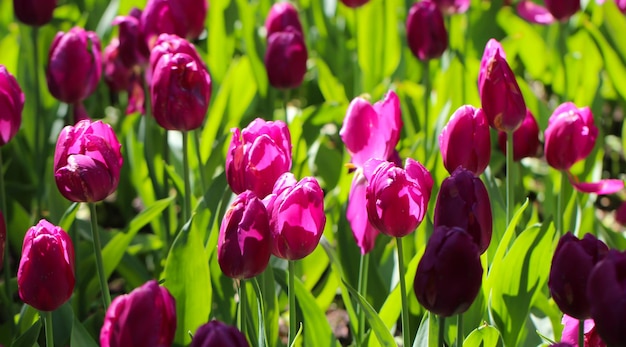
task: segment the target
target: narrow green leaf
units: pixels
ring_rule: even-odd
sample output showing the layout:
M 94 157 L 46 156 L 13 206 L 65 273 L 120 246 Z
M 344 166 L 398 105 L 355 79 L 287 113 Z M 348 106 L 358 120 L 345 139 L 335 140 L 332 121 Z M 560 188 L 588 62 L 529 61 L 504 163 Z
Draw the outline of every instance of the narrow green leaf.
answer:
M 348 99 L 346 95 L 344 87 L 341 83 L 332 73 L 332 72 L 328 66 L 320 57 L 314 60 L 317 69 L 318 75 L 318 84 L 321 92 L 328 103 L 333 101 L 341 103 L 348 103 Z
M 604 59 L 605 67 L 607 72 L 610 77 L 616 91 L 622 99 L 626 99 L 626 80 L 622 77 L 626 75 L 626 68 L 623 62 L 615 51 L 596 27 L 589 23 L 585 23 L 585 27 L 598 46 Z
M 496 347 L 500 339 L 500 332 L 494 327 L 486 324 L 477 328 L 470 333 L 465 340 L 463 344 L 464 347 Z
M 360 306 L 363 310 L 368 321 L 372 329 L 378 340 L 382 346 L 389 347 L 396 346 L 396 343 L 393 337 L 384 323 L 380 318 L 375 310 L 371 306 L 366 299 L 361 296 L 358 291 L 351 287 L 348 283 L 344 281 L 344 284 L 352 296 L 356 298 Z
M 36 345 L 40 332 L 42 328 L 42 324 L 40 320 L 37 320 L 34 324 L 27 329 L 24 334 L 15 339 L 11 345 L 11 347 L 31 347 Z
M 98 345 L 92 338 L 86 329 L 78 320 L 74 315 L 73 326 L 72 325 L 71 339 L 71 346 L 92 347 L 97 347 Z
M 65 212 L 61 218 L 58 225 L 64 230 L 69 230 L 73 223 L 75 219 L 76 213 L 78 210 L 79 203 L 75 202 L 73 202 Z

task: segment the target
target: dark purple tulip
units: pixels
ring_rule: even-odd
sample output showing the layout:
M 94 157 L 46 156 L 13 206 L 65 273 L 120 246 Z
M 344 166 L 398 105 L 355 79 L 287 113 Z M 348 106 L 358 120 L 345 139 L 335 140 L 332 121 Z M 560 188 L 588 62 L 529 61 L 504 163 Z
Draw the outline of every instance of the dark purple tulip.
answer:
M 459 108 L 451 117 L 447 124 L 443 129 L 439 137 L 439 143 L 444 165 L 448 172 L 452 173 L 460 166 L 472 171 L 474 175 L 478 176 L 485 170 L 489 163 L 491 154 L 491 143 L 488 123 L 483 111 L 468 105 Z
M 569 232 L 564 235 L 560 239 L 553 256 L 548 284 L 552 297 L 562 312 L 577 319 L 585 319 L 590 317 L 590 301 L 587 296 L 587 288 L 589 275 L 596 264 L 605 257 L 608 252 L 608 246 L 591 234 L 586 234 L 583 239 L 579 239 Z
M 448 15 L 464 13 L 468 10 L 471 2 L 470 0 L 433 0 L 444 14 Z
M 58 100 L 71 104 L 85 99 L 94 92 L 100 79 L 102 69 L 100 40 L 94 32 L 86 31 L 79 27 L 74 27 L 68 33 L 58 32 L 53 41 L 49 53 L 47 71 L 47 82 L 50 93 Z
M 451 175 L 442 182 L 437 198 L 434 214 L 434 226 L 435 230 L 439 226 L 458 227 L 468 232 L 472 237 L 479 249 L 480 254 L 484 253 L 489 246 L 492 235 L 492 211 L 489 196 L 486 188 L 483 182 L 470 171 L 459 166 Z
M 591 317 L 594 320 L 597 331 L 604 342 L 609 346 L 622 346 L 626 345 L 626 306 L 626 252 L 620 252 L 616 250 L 610 250 L 604 259 L 597 263 L 589 276 L 587 288 L 587 296 L 591 306 Z
M 20 298 L 27 304 L 41 311 L 54 311 L 69 299 L 73 291 L 75 283 L 74 264 L 74 250 L 72 241 L 67 233 L 60 228 L 43 219 L 36 225 L 30 228 L 24 237 L 22 253 L 17 275 L 18 289 Z
M 120 41 L 114 38 L 104 50 L 103 61 L 103 73 L 105 82 L 111 91 L 115 92 L 126 91 L 130 85 L 131 78 L 133 74 L 133 69 L 124 64 L 121 58 L 120 51 Z
M 366 206 L 369 220 L 372 225 L 381 232 L 392 237 L 403 237 L 415 231 L 425 217 L 432 189 L 433 181 L 429 171 L 420 163 L 408 157 L 406 161 L 405 169 L 398 167 L 393 163 L 374 159 L 369 161 L 365 165 L 365 175 L 368 181 L 366 192 Z
M 524 158 L 529 157 L 536 157 L 540 145 L 539 138 L 539 128 L 535 119 L 530 110 L 527 110 L 525 118 L 521 125 L 513 134 L 513 157 L 514 161 L 519 161 Z M 501 151 L 506 153 L 506 149 L 507 133 L 500 131 L 498 134 L 498 144 Z
M 0 65 L 0 147 L 8 143 L 17 133 L 21 125 L 22 119 L 22 115 L 25 99 L 24 94 L 14 76 L 7 70 L 5 66 Z
M 225 165 L 227 181 L 233 192 L 238 194 L 250 189 L 260 198 L 264 198 L 271 193 L 276 182 L 281 175 L 291 169 L 292 161 L 291 153 L 292 149 L 290 134 L 287 125 L 282 121 L 267 121 L 257 118 L 241 131 L 237 128 L 231 129 L 233 134 L 226 159 Z
M 306 177 L 297 182 L 292 173 L 286 172 L 278 179 L 271 194 L 264 201 L 269 215 L 270 231 L 272 239 L 272 253 L 277 257 L 289 260 L 296 260 L 304 258 L 315 250 L 323 233 L 326 221 L 324 210 L 324 194 L 317 180 L 312 177 Z
M 245 279 L 253 277 L 263 272 L 267 266 L 270 258 L 272 245 L 269 227 L 269 219 L 267 211 L 262 201 L 258 199 L 252 191 L 245 191 L 237 196 L 226 212 L 222 221 L 218 241 L 218 263 L 223 273 L 228 277 L 240 279 Z
M 188 131 L 196 129 L 202 125 L 208 110 L 211 93 L 211 78 L 201 63 L 189 55 L 184 53 L 168 54 L 162 55 L 155 67 L 151 86 L 152 106 L 153 115 L 160 126 L 168 130 Z
M 414 3 L 410 9 L 407 19 L 406 28 L 406 33 L 409 47 L 414 55 L 421 61 L 439 58 L 448 47 L 448 36 L 443 19 L 443 15 L 441 11 L 433 1 L 426 0 Z
M 418 265 L 414 282 L 414 289 L 417 299 L 423 307 L 435 314 L 446 317 L 465 312 L 471 305 L 480 290 L 483 272 L 478 247 L 469 234 L 462 229 L 457 227 L 450 228 L 446 226 L 439 226 L 434 232 L 427 244 L 425 251 Z
M 193 337 L 190 347 L 248 347 L 250 346 L 244 334 L 235 327 L 227 325 L 225 323 L 215 320 L 213 320 L 199 327 Z
M 617 222 L 623 226 L 626 226 L 626 201 L 621 201 L 620 206 L 616 209 L 615 214 L 615 218 L 616 222 Z
M 513 72 L 507 62 L 501 46 L 496 40 L 492 39 L 486 45 L 481 62 L 481 68 L 479 73 L 478 86 L 483 110 L 491 127 L 495 128 L 496 130 L 508 132 L 515 131 L 522 123 L 526 115 L 526 105 L 522 94 Z
M 274 33 L 268 37 L 268 42 L 264 60 L 265 65 L 269 82 L 273 87 L 280 89 L 288 89 L 295 88 L 301 85 L 307 70 L 307 60 L 308 56 L 307 49 L 302 34 L 292 27 L 288 27 L 283 31 Z
M 351 8 L 356 8 L 362 6 L 368 2 L 370 1 L 368 0 L 341 0 L 342 3 L 347 6 Z
M 18 20 L 28 25 L 37 26 L 42 26 L 51 21 L 54 10 L 57 4 L 57 0 L 13 0 L 13 6 L 15 15 Z
M 82 120 L 74 126 L 65 126 L 59 135 L 56 146 L 54 160 L 54 168 L 55 180 L 61 194 L 70 201 L 79 202 L 94 202 L 103 200 L 117 189 L 123 160 L 120 150 L 121 146 L 112 128 L 101 121 Z
M 291 26 L 297 31 L 303 34 L 302 26 L 296 9 L 290 2 L 276 2 L 271 8 L 265 22 L 266 35 L 269 37 L 274 33 L 284 31 Z
M 150 51 L 147 45 L 142 31 L 141 30 L 141 17 L 142 11 L 136 8 L 133 8 L 128 16 L 117 16 L 111 24 L 119 26 L 119 53 L 121 61 L 126 67 L 130 68 L 136 65 L 142 65 L 147 61 L 150 54 Z
M 158 36 L 163 33 L 174 34 L 178 36 L 194 40 L 198 38 L 204 29 L 204 24 L 208 10 L 208 4 L 207 0 L 149 0 L 141 16 L 140 22 L 142 31 L 148 47 L 152 48 Z
M 177 326 L 175 300 L 166 288 L 161 286 L 154 280 L 150 280 L 128 294 L 119 296 L 115 298 L 108 309 L 104 318 L 104 323 L 100 332 L 100 347 L 123 347 L 127 346 L 140 347 L 170 347 L 173 342 Z
M 577 12 L 580 11 L 581 7 L 580 0 L 545 0 L 545 5 L 548 10 L 554 18 L 560 21 L 564 21 L 568 19 Z

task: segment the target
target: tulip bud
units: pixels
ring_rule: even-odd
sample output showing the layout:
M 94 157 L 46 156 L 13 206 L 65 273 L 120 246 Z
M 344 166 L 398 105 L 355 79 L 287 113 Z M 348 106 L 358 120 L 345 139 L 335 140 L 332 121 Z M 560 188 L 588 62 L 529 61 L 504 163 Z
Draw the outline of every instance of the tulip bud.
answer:
M 561 345 L 566 346 L 577 346 L 579 341 L 579 326 L 580 320 L 564 314 L 562 319 L 562 323 L 564 326 L 561 339 Z M 584 346 L 589 347 L 606 347 L 606 345 L 597 332 L 594 321 L 591 319 L 584 319 Z
M 252 191 L 245 191 L 237 196 L 226 212 L 221 225 L 218 241 L 218 262 L 223 273 L 228 277 L 240 279 L 245 279 L 253 277 L 263 272 L 268 264 L 271 253 L 271 239 L 268 214 L 265 207 Z
M 442 182 L 438 195 L 434 213 L 434 229 L 442 225 L 450 227 L 458 227 L 468 232 L 478 247 L 480 254 L 484 253 L 489 246 L 492 235 L 492 214 L 489 196 L 486 188 L 483 182 L 477 177 L 472 174 L 473 173 L 459 166 L 451 175 Z
M 447 124 L 443 129 L 439 137 L 439 143 L 444 165 L 449 173 L 453 172 L 459 167 L 463 167 L 471 171 L 474 175 L 478 176 L 485 170 L 489 163 L 491 152 L 491 143 L 488 123 L 483 111 L 468 105 L 459 108 L 451 117 Z
M 448 47 L 448 36 L 443 19 L 443 15 L 435 3 L 429 0 L 415 2 L 410 9 L 407 19 L 406 28 L 406 33 L 409 47 L 414 56 L 423 61 L 432 59 L 439 58 Z
M 566 102 L 557 107 L 549 119 L 548 126 L 544 133 L 545 139 L 545 143 L 544 148 L 546 159 L 549 165 L 558 170 L 568 170 L 577 162 L 587 157 L 593 149 L 598 133 L 598 129 L 594 124 L 593 115 L 588 107 L 578 108 L 571 102 Z
M 417 267 L 414 283 L 414 289 L 417 299 L 423 307 L 435 314 L 446 317 L 465 312 L 471 305 L 480 290 L 483 272 L 478 247 L 469 234 L 462 229 L 457 227 L 450 228 L 446 226 L 438 226 L 429 240 L 423 255 Z
M 112 128 L 101 121 L 92 122 L 88 120 L 78 121 L 75 126 L 65 126 L 59 135 L 56 146 L 54 160 L 55 181 L 59 190 L 64 197 L 71 201 L 78 202 L 94 202 L 102 200 L 115 191 L 118 185 L 121 167 L 123 160 L 120 150 L 121 146 Z
M 120 54 L 120 43 L 118 39 L 112 39 L 109 45 L 105 47 L 103 59 L 104 77 L 105 82 L 111 91 L 116 92 L 124 91 L 128 89 L 133 73 L 133 69 L 125 65 L 122 61 Z
M 414 231 L 421 223 L 426 214 L 433 183 L 432 177 L 426 168 L 420 163 L 408 157 L 405 170 L 389 162 L 374 160 L 368 161 L 366 165 L 365 174 L 369 182 L 366 191 L 366 202 L 368 217 L 371 224 L 384 234 L 394 237 L 403 237 Z M 376 167 L 372 170 L 367 166 Z
M 276 2 L 271 8 L 265 22 L 266 33 L 267 37 L 271 36 L 273 33 L 287 30 L 287 28 L 291 26 L 297 31 L 303 34 L 302 26 L 296 9 L 290 2 Z
M 190 347 L 248 347 L 250 346 L 244 334 L 235 327 L 227 325 L 225 323 L 215 320 L 213 320 L 199 327 L 193 337 Z
M 119 25 L 119 55 L 122 62 L 126 67 L 130 68 L 136 65 L 140 65 L 145 63 L 150 55 L 150 51 L 145 41 L 140 22 L 142 11 L 136 8 L 133 8 L 128 16 L 119 16 L 113 19 L 112 25 Z
M 536 156 L 540 145 L 539 140 L 539 128 L 535 119 L 530 110 L 527 110 L 525 118 L 521 125 L 513 134 L 513 157 L 514 161 L 519 161 L 524 158 Z M 500 131 L 498 134 L 498 141 L 499 147 L 506 155 L 506 149 L 507 133 Z
M 18 20 L 28 25 L 37 26 L 42 26 L 51 21 L 54 10 L 57 4 L 57 0 L 13 0 L 13 5 L 15 16 Z
M 165 33 L 172 34 L 193 40 L 198 38 L 204 29 L 204 24 L 208 10 L 208 5 L 207 0 L 149 0 L 141 16 L 141 30 L 149 48 L 153 47 L 155 41 L 160 34 Z
M 471 0 L 433 0 L 439 8 L 445 15 L 449 15 L 465 13 L 468 9 L 470 5 Z
M 481 62 L 481 69 L 479 73 L 479 93 L 483 110 L 491 127 L 495 128 L 496 130 L 508 132 L 515 131 L 522 123 L 526 115 L 526 107 L 524 99 L 513 72 L 509 66 L 504 56 L 501 46 L 490 43 L 495 40 L 491 39 L 485 49 Z
M 161 57 L 166 54 L 170 54 L 183 53 L 189 55 L 197 64 L 208 72 L 204 63 L 195 46 L 188 41 L 178 36 L 171 34 L 161 34 L 156 41 L 154 46 L 150 52 L 149 59 L 149 67 L 146 72 L 146 78 L 148 81 L 152 81 L 152 75 Z
M 578 319 L 585 319 L 590 317 L 590 301 L 593 298 L 588 298 L 586 293 L 589 275 L 596 264 L 605 257 L 608 252 L 608 246 L 591 234 L 587 234 L 580 240 L 569 232 L 561 237 L 553 256 L 548 284 L 552 297 L 563 313 Z
M 14 76 L 7 70 L 5 66 L 0 65 L 0 106 L 2 110 L 0 113 L 0 146 L 3 146 L 9 142 L 17 133 L 20 127 L 22 119 L 22 113 L 25 99 L 24 94 Z
M 554 18 L 560 21 L 565 21 L 581 9 L 580 0 L 545 0 L 545 5 L 548 10 Z
M 0 210 L 0 270 L 2 270 L 4 262 L 4 254 L 9 251 L 8 249 L 8 245 L 6 242 L 7 238 L 6 229 L 6 225 L 3 213 Z M 6 244 L 6 249 L 5 247 Z
M 626 226 L 626 201 L 621 201 L 620 206 L 616 209 L 615 214 L 615 221 L 623 226 Z
M 624 318 L 626 315 L 626 294 L 624 291 L 624 283 L 626 283 L 626 252 L 620 252 L 616 250 L 610 250 L 605 258 L 597 263 L 589 275 L 587 287 L 587 296 L 590 302 L 591 308 L 591 317 L 594 320 L 597 331 L 604 342 L 609 346 L 621 346 L 626 345 L 626 321 Z
M 22 256 L 19 266 L 17 276 L 19 296 L 25 303 L 41 311 L 53 311 L 66 302 L 72 294 L 75 284 L 74 261 L 74 250 L 72 241 L 66 232 L 42 218 L 36 226 L 30 228 L 25 235 L 22 250 Z
M 301 85 L 307 70 L 306 64 L 308 56 L 307 49 L 302 34 L 292 27 L 288 27 L 283 31 L 274 33 L 268 37 L 268 42 L 264 60 L 269 82 L 274 87 L 280 89 L 286 89 L 295 88 Z
M 312 253 L 317 246 L 322 235 L 326 220 L 324 209 L 324 194 L 317 180 L 312 177 L 306 177 L 297 182 L 292 173 L 288 172 L 283 174 L 275 184 L 273 194 L 269 195 L 264 202 L 269 215 L 270 231 L 272 239 L 272 253 L 277 257 L 289 260 L 296 260 L 301 259 Z
M 356 8 L 362 6 L 368 2 L 370 1 L 368 0 L 341 0 L 342 3 L 347 6 L 351 8 Z
M 165 287 L 159 286 L 155 280 L 151 280 L 126 295 L 121 295 L 115 298 L 108 309 L 104 318 L 104 322 L 100 332 L 100 347 L 119 347 L 123 346 L 146 347 L 168 347 L 172 345 L 175 335 L 177 322 L 175 300 Z
M 83 100 L 93 93 L 96 88 L 101 76 L 101 55 L 100 40 L 94 32 L 86 31 L 79 27 L 74 27 L 67 33 L 59 32 L 54 39 L 49 52 L 47 72 L 47 82 L 50 93 L 59 100 L 70 104 Z
M 275 183 L 280 176 L 291 169 L 292 162 L 291 153 L 291 142 L 289 130 L 286 124 L 281 121 L 267 121 L 257 118 L 241 131 L 235 128 L 231 130 L 233 134 L 225 162 L 227 180 L 233 192 L 238 194 L 250 189 L 260 198 L 264 198 L 272 192 Z
M 211 79 L 208 73 L 197 60 L 185 53 L 170 54 L 162 55 L 155 68 L 151 88 L 152 104 L 153 115 L 160 126 L 168 130 L 175 130 L 184 131 L 193 130 L 201 126 L 207 113 L 211 94 Z

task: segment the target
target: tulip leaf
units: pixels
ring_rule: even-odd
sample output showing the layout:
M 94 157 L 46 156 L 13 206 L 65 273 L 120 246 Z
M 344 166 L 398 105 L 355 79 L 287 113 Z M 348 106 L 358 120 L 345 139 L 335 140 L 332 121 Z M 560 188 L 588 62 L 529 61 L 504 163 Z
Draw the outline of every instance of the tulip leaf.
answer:
M 480 326 L 474 330 L 468 335 L 463 344 L 464 347 L 496 347 L 500 339 L 500 332 L 494 327 L 487 324 Z
M 65 212 L 61 218 L 58 225 L 63 229 L 63 230 L 68 231 L 72 225 L 75 219 L 76 214 L 78 210 L 79 203 L 75 202 L 73 202 Z
M 31 347 L 36 345 L 42 326 L 41 320 L 37 320 L 33 325 L 28 328 L 25 332 L 16 339 L 15 339 L 11 345 L 11 347 Z
M 86 329 L 78 320 L 76 316 L 74 316 L 71 335 L 71 339 L 70 346 L 93 347 L 97 347 L 98 345 L 93 339 Z
M 591 24 L 587 23 L 586 22 L 585 27 L 598 46 L 601 52 L 601 56 L 603 57 L 606 70 L 611 79 L 616 92 L 620 95 L 622 99 L 626 99 L 626 80 L 622 77 L 626 75 L 626 67 L 614 49 L 610 45 L 598 29 Z
M 266 96 L 268 87 L 268 79 L 263 59 L 259 56 L 258 47 L 259 46 L 258 37 L 256 34 L 256 18 L 255 16 L 258 4 L 249 2 L 245 0 L 237 0 L 238 9 L 242 26 L 243 37 L 245 44 L 245 49 L 246 55 L 250 58 L 250 62 L 252 66 L 252 73 L 256 80 L 260 96 Z
M 604 17 L 603 26 L 606 30 L 615 50 L 621 57 L 622 61 L 626 61 L 626 42 L 622 36 L 626 30 L 626 19 L 614 1 L 605 1 L 602 7 Z
M 331 102 L 348 103 L 348 99 L 346 95 L 344 87 L 341 83 L 332 73 L 332 72 L 326 63 L 320 58 L 316 58 L 314 61 L 317 68 L 318 78 L 317 78 L 319 87 L 324 97 L 327 102 Z
M 438 323 L 440 318 L 430 312 L 427 311 L 422 317 L 420 324 L 413 343 L 413 347 L 435 347 L 445 345 L 443 344 L 438 344 Z
M 199 231 L 191 227 L 194 218 L 193 214 L 191 219 L 185 224 L 172 246 L 167 258 L 164 273 L 164 285 L 176 300 L 177 327 L 175 339 L 176 344 L 188 345 L 192 340 L 186 332 L 190 331 L 195 332 L 199 326 L 207 322 L 212 306 L 212 300 L 211 279 L 209 271 L 209 260 Z
M 218 1 L 212 1 L 210 5 L 211 7 L 207 17 L 207 25 L 210 25 L 211 30 L 208 31 L 208 58 L 207 65 L 211 67 L 211 77 L 214 84 L 221 84 L 228 70 L 228 66 L 232 60 L 233 53 L 235 49 L 235 40 L 232 34 L 231 27 L 227 27 L 227 23 L 231 26 L 236 19 L 230 14 L 229 8 L 231 4 L 231 0 L 220 0 Z
M 352 296 L 356 298 L 359 305 L 364 312 L 367 319 L 371 326 L 373 331 L 381 345 L 382 346 L 389 347 L 396 346 L 395 340 L 384 323 L 380 318 L 378 314 L 367 301 L 358 291 L 351 287 L 348 283 L 344 281 L 344 284 Z

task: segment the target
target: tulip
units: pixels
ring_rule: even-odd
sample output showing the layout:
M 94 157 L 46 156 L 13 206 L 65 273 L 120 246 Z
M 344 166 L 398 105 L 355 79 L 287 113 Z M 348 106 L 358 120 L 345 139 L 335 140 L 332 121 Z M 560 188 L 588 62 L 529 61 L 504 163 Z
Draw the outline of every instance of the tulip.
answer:
M 366 191 L 367 181 L 362 169 L 369 158 L 395 161 L 398 155 L 395 148 L 399 140 L 402 123 L 399 99 L 395 92 L 389 91 L 383 100 L 379 101 L 372 105 L 367 101 L 359 97 L 353 99 L 349 106 L 341 129 L 339 133 L 351 157 L 352 164 L 356 169 L 349 195 L 347 210 L 347 218 L 350 224 L 354 238 L 363 255 L 373 249 L 375 240 L 379 232 L 369 222 L 366 206 Z M 378 131 L 370 131 L 374 128 Z
M 473 172 L 474 175 L 478 176 L 485 170 L 489 163 L 491 152 L 491 143 L 488 123 L 483 111 L 468 105 L 459 108 L 451 117 L 447 124 L 443 129 L 439 137 L 439 143 L 444 165 L 448 172 L 452 173 L 459 167 L 463 167 Z
M 17 133 L 20 127 L 22 118 L 22 113 L 25 99 L 24 94 L 14 76 L 7 70 L 5 66 L 0 65 L 0 109 L 2 110 L 0 113 L 0 146 L 3 146 L 9 142 Z
M 615 221 L 623 226 L 626 226 L 626 201 L 621 201 L 620 206 L 616 209 L 615 214 Z
M 145 347 L 168 347 L 172 345 L 176 330 L 176 315 L 175 300 L 165 287 L 159 286 L 155 280 L 151 280 L 127 294 L 116 297 L 111 304 L 106 313 L 100 333 L 100 346 L 105 347 L 120 347 L 124 346 Z
M 207 0 L 149 0 L 141 16 L 140 22 L 142 31 L 147 44 L 149 48 L 153 47 L 155 41 L 160 34 L 164 33 L 173 34 L 193 40 L 197 39 L 204 30 L 204 24 L 208 10 L 208 4 Z
M 539 128 L 535 119 L 530 110 L 527 110 L 525 118 L 521 125 L 513 134 L 513 144 L 514 142 L 513 151 L 514 155 L 513 156 L 514 161 L 519 161 L 524 158 L 536 156 L 540 146 L 539 137 Z M 507 136 L 506 132 L 499 131 L 498 136 L 498 144 L 501 151 L 506 153 L 506 146 Z
M 448 15 L 465 13 L 468 9 L 470 5 L 471 0 L 433 0 L 435 3 L 444 14 Z
M 272 247 L 268 213 L 262 201 L 251 191 L 245 191 L 237 196 L 226 212 L 221 225 L 218 241 L 218 263 L 223 273 L 228 277 L 240 279 L 247 279 L 262 273 L 268 265 Z
M 161 34 L 156 41 L 154 46 L 150 52 L 149 59 L 149 67 L 146 72 L 146 78 L 148 81 L 152 81 L 152 75 L 160 59 L 163 55 L 171 53 L 171 54 L 182 53 L 189 55 L 195 61 L 198 66 L 203 68 L 208 73 L 208 71 L 202 59 L 196 49 L 195 46 L 188 41 L 178 36 L 171 34 Z
M 280 89 L 288 89 L 295 88 L 301 85 L 307 70 L 306 64 L 308 56 L 307 49 L 301 32 L 298 31 L 292 27 L 287 27 L 284 31 L 276 32 L 269 36 L 264 61 L 269 82 L 274 87 Z
M 79 27 L 74 27 L 68 33 L 59 32 L 55 37 L 50 48 L 48 60 L 47 75 L 47 82 L 50 93 L 60 101 L 72 104 L 85 99 L 94 92 L 101 77 L 101 57 L 100 40 L 94 32 L 86 31 Z
M 248 347 L 250 346 L 244 334 L 235 327 L 227 325 L 225 323 L 215 320 L 213 320 L 199 327 L 193 337 L 190 347 Z
M 64 197 L 71 201 L 78 202 L 94 202 L 102 200 L 115 191 L 118 185 L 121 167 L 123 162 L 120 150 L 121 146 L 112 128 L 101 121 L 82 120 L 74 126 L 65 126 L 59 135 L 56 146 L 54 160 L 55 181 L 59 190 Z
M 375 159 L 366 163 L 365 175 L 369 183 L 366 190 L 366 207 L 370 223 L 381 232 L 392 237 L 403 237 L 414 231 L 421 223 L 425 217 L 431 193 L 433 182 L 431 175 L 422 164 L 408 157 L 405 170 L 390 162 Z
M 347 6 L 351 8 L 357 8 L 361 6 L 362 6 L 368 2 L 370 1 L 368 0 L 341 0 L 342 3 Z
M 410 9 L 407 17 L 406 32 L 409 47 L 414 55 L 421 61 L 439 58 L 448 47 L 448 35 L 444 24 L 442 12 L 435 3 L 429 0 L 415 2 Z
M 435 314 L 446 317 L 465 312 L 475 299 L 480 289 L 483 271 L 478 247 L 470 235 L 461 228 L 456 227 L 438 226 L 429 240 L 423 255 L 418 265 L 414 281 L 414 290 L 419 303 L 425 308 Z
M 141 29 L 141 19 L 142 11 L 136 8 L 133 8 L 128 16 L 119 16 L 113 19 L 112 25 L 119 25 L 119 42 L 120 58 L 122 62 L 126 67 L 130 68 L 136 65 L 141 65 L 145 63 L 150 55 L 150 51 L 145 41 L 144 35 Z
M 151 88 L 152 104 L 153 115 L 160 126 L 168 130 L 188 131 L 196 129 L 202 125 L 207 113 L 211 94 L 211 79 L 207 71 L 192 57 L 184 53 L 169 54 L 162 55 L 155 67 Z
M 562 323 L 564 326 L 561 339 L 561 343 L 562 343 L 568 346 L 577 346 L 579 337 L 578 338 L 580 320 L 569 316 L 565 314 L 562 319 Z M 594 321 L 591 319 L 586 319 L 584 322 L 584 346 L 589 347 L 606 347 L 606 345 L 597 332 Z
M 127 90 L 130 85 L 131 78 L 133 74 L 133 69 L 125 65 L 121 59 L 120 50 L 120 41 L 114 38 L 107 47 L 105 47 L 103 58 L 103 69 L 105 82 L 111 91 L 118 92 Z
M 286 172 L 278 179 L 274 187 L 274 192 L 264 200 L 269 216 L 269 222 L 272 241 L 272 254 L 280 258 L 291 260 L 301 259 L 312 253 L 317 246 L 322 235 L 326 221 L 324 210 L 324 194 L 317 180 L 312 177 L 306 177 L 297 182 L 292 173 Z
M 303 35 L 302 26 L 296 9 L 290 2 L 277 2 L 272 6 L 265 22 L 265 26 L 267 37 L 270 37 L 273 33 L 287 30 L 288 27 L 292 27 Z
M 604 342 L 610 346 L 622 346 L 626 344 L 626 320 L 623 319 L 626 315 L 626 293 L 624 290 L 624 283 L 626 283 L 626 252 L 620 252 L 616 250 L 610 250 L 605 258 L 597 263 L 589 276 L 587 288 L 587 295 L 591 305 L 591 318 L 594 320 L 597 331 Z
M 565 21 L 569 19 L 573 15 L 581 9 L 580 0 L 545 0 L 545 5 L 548 10 L 554 18 L 560 21 Z
M 0 270 L 3 268 L 5 251 L 6 252 L 8 253 L 8 245 L 6 244 L 7 236 L 6 229 L 6 225 L 3 213 L 0 210 Z M 5 250 L 5 245 L 7 245 L 6 249 Z
M 235 128 L 231 129 L 233 133 L 225 163 L 227 180 L 233 192 L 239 194 L 246 190 L 251 190 L 260 198 L 264 198 L 272 192 L 275 183 L 280 176 L 291 169 L 292 162 L 291 153 L 291 142 L 289 130 L 286 124 L 281 121 L 267 121 L 257 118 L 241 131 Z
M 437 198 L 434 214 L 434 229 L 442 225 L 450 227 L 458 227 L 468 232 L 478 247 L 480 254 L 484 253 L 489 246 L 492 234 L 492 211 L 489 196 L 486 188 L 483 182 L 470 171 L 460 167 L 452 173 L 453 174 L 442 182 Z
M 526 115 L 526 107 L 523 96 L 513 73 L 507 62 L 502 49 L 499 43 L 492 38 L 485 48 L 481 63 L 478 82 L 482 107 L 490 126 L 500 131 L 511 132 L 516 130 L 522 123 Z
M 22 250 L 22 256 L 19 266 L 17 276 L 19 296 L 25 303 L 41 311 L 53 311 L 65 303 L 71 296 L 75 285 L 74 254 L 74 248 L 71 240 L 67 233 L 60 228 L 43 219 L 37 225 L 30 228 L 25 235 Z
M 593 115 L 588 107 L 578 108 L 571 102 L 566 102 L 557 107 L 549 119 L 549 123 L 545 133 L 545 151 L 546 159 L 549 165 L 558 170 L 568 170 L 577 162 L 586 158 L 592 151 L 598 135 L 598 129 L 595 125 Z
M 37 26 L 42 26 L 51 21 L 54 10 L 57 4 L 57 0 L 13 0 L 13 5 L 15 16 L 18 20 L 28 25 Z
M 608 246 L 591 234 L 586 234 L 581 241 L 569 232 L 561 237 L 553 256 L 548 284 L 552 297 L 561 310 L 566 314 L 577 319 L 585 319 L 590 317 L 590 301 L 586 292 L 589 275 L 596 264 L 605 257 L 608 252 Z

